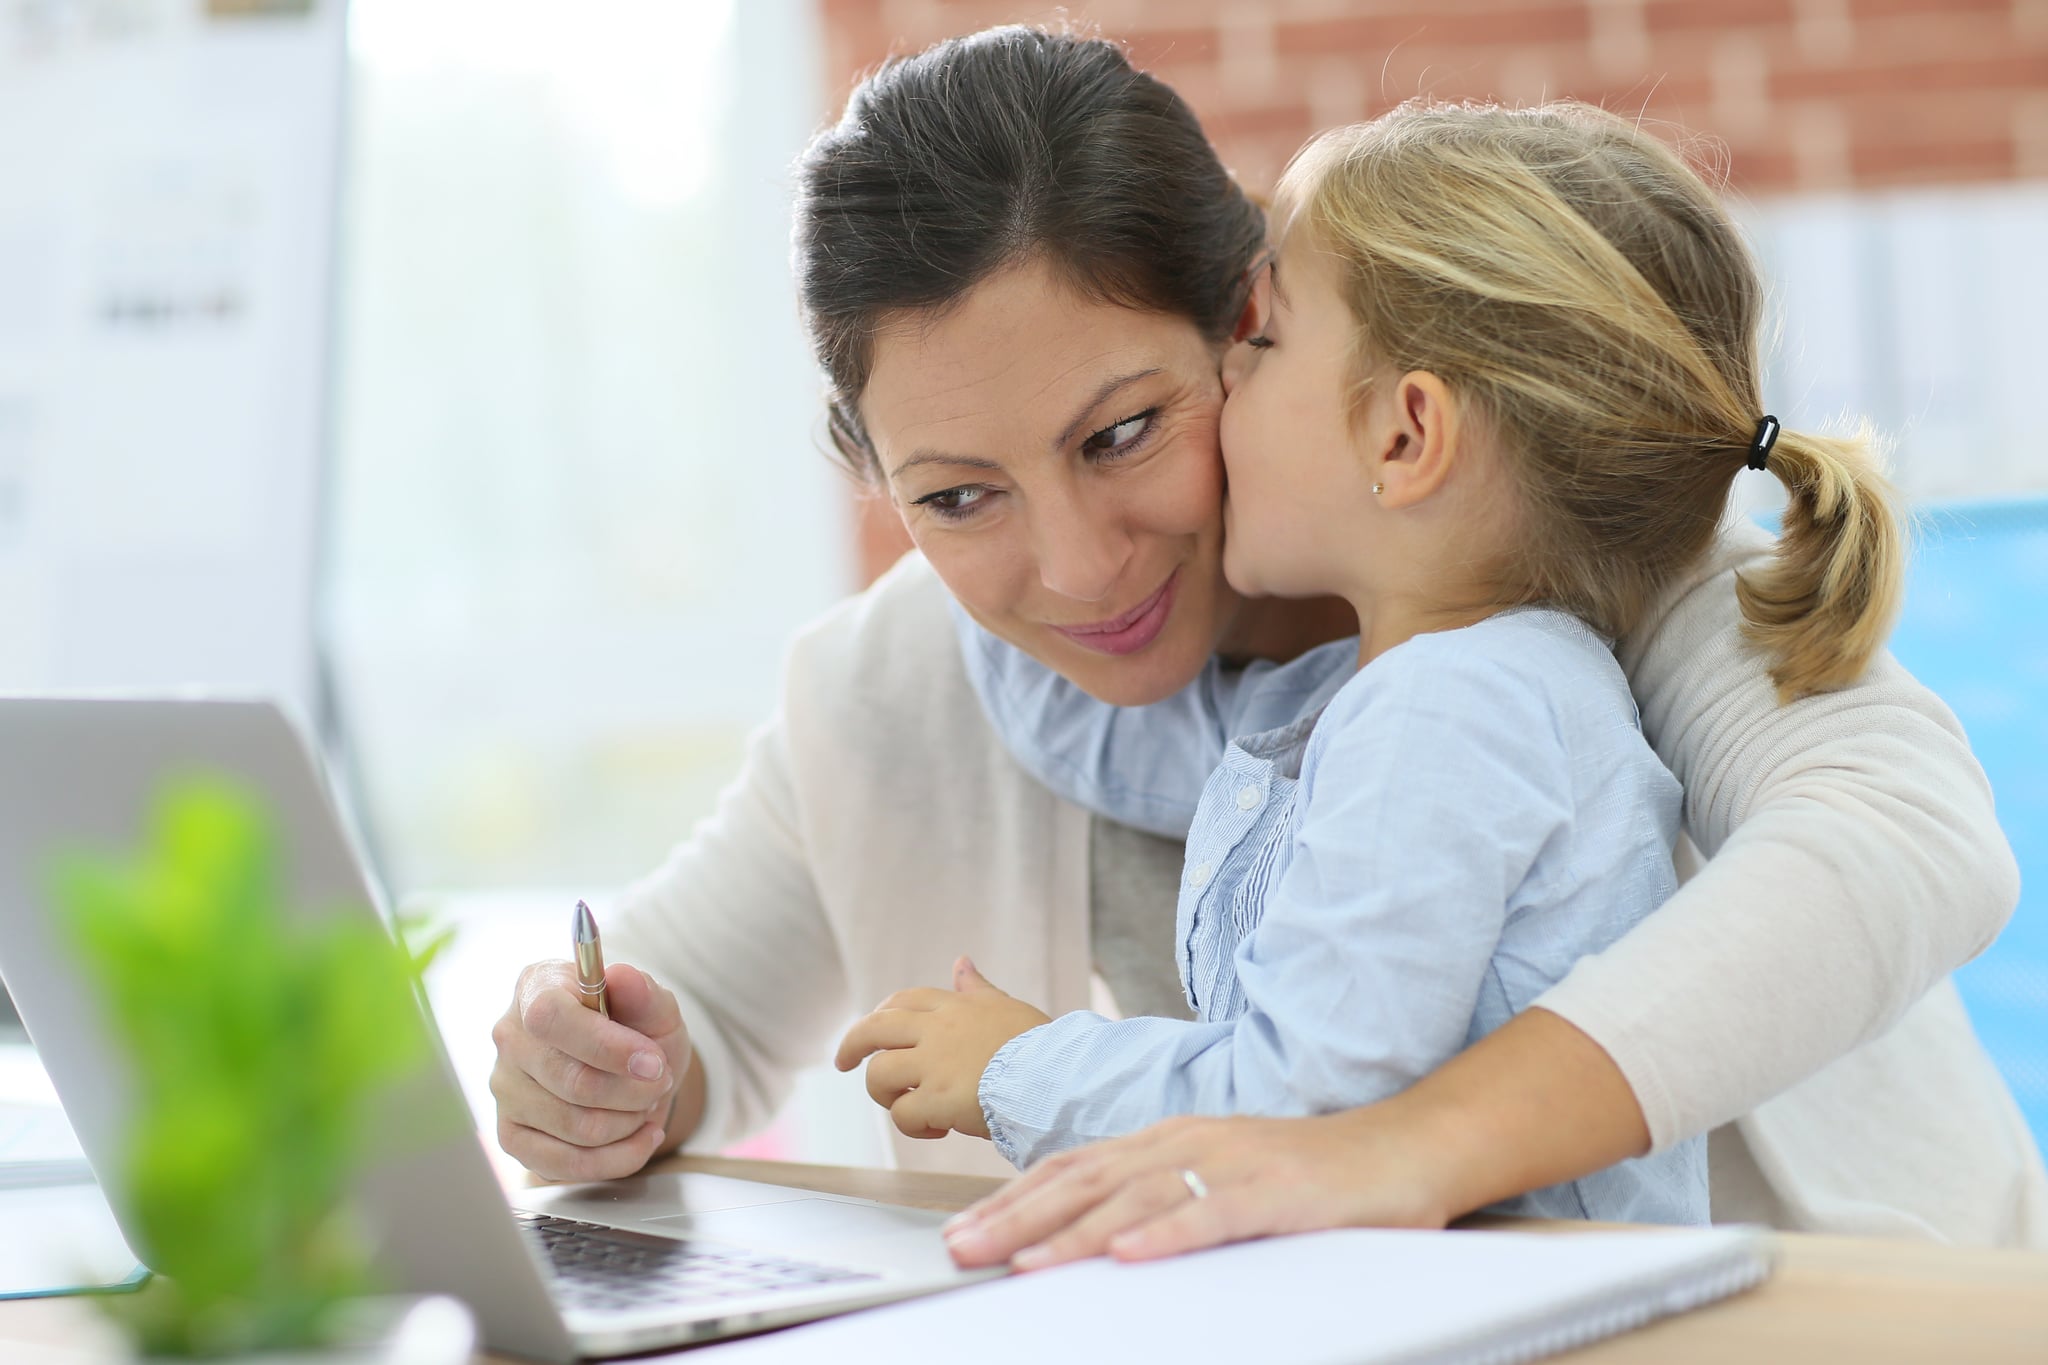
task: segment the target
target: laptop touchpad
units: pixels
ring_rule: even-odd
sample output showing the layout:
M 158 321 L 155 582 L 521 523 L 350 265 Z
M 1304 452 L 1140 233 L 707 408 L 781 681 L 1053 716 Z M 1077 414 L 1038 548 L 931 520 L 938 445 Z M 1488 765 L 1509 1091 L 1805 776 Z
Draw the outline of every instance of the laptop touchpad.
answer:
M 826 1245 L 869 1241 L 878 1237 L 910 1232 L 933 1232 L 943 1217 L 926 1210 L 879 1205 L 855 1205 L 827 1199 L 798 1199 L 769 1204 L 636 1220 L 642 1225 L 676 1235 L 692 1235 L 744 1244 L 819 1248 Z

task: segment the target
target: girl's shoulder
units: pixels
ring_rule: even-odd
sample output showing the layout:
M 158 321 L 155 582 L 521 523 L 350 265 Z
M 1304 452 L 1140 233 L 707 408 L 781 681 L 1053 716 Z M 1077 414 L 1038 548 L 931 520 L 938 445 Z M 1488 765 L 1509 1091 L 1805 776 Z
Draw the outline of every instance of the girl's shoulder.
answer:
M 1555 728 L 1581 717 L 1607 719 L 1624 713 L 1633 724 L 1634 704 L 1610 643 L 1578 617 L 1550 607 L 1534 606 L 1505 610 L 1466 627 L 1420 634 L 1380 655 L 1353 676 L 1332 700 L 1324 716 L 1325 724 L 1342 724 L 1369 711 L 1468 716 L 1494 726 L 1546 721 Z
M 1419 634 L 1380 655 L 1360 671 L 1354 682 L 1366 685 L 1412 682 L 1430 678 L 1486 680 L 1543 684 L 1596 677 L 1609 679 L 1626 688 L 1610 642 L 1577 616 L 1558 609 L 1538 605 L 1507 609 L 1467 626 Z

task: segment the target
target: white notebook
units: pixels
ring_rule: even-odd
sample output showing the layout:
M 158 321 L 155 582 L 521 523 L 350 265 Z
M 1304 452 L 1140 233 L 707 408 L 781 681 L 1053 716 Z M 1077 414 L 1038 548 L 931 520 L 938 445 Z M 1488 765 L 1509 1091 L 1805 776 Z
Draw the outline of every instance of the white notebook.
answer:
M 944 1358 L 983 1365 L 1094 1361 L 1254 1361 L 1264 1365 L 1357 1365 L 1361 1362 L 1452 1362 L 1507 1365 L 1564 1351 L 1748 1289 L 1770 1274 L 1771 1238 L 1759 1229 L 1717 1229 L 1545 1234 L 1479 1231 L 1432 1232 L 1345 1230 L 1263 1240 L 1162 1261 L 1128 1265 L 1098 1260 L 995 1281 L 686 1354 L 692 1365 L 776 1365 L 780 1362 L 887 1363 Z

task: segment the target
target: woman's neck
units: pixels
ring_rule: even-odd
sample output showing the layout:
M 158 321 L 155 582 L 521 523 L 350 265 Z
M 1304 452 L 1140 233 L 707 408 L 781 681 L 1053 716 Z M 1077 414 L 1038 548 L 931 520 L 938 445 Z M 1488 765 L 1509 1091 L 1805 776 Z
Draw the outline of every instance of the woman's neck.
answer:
M 1360 633 L 1359 619 L 1350 603 L 1338 596 L 1298 599 L 1264 598 L 1242 600 L 1215 650 L 1227 660 L 1242 662 L 1257 659 L 1286 662 L 1317 646 Z

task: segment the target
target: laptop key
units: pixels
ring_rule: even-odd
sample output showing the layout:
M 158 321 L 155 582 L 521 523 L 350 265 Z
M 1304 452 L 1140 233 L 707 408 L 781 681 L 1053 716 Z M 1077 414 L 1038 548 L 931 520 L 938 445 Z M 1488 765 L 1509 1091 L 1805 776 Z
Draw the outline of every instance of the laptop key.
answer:
M 728 1299 L 880 1278 L 870 1272 L 669 1238 L 518 1210 L 514 1216 L 546 1256 L 565 1300 L 579 1307 L 609 1310 Z

